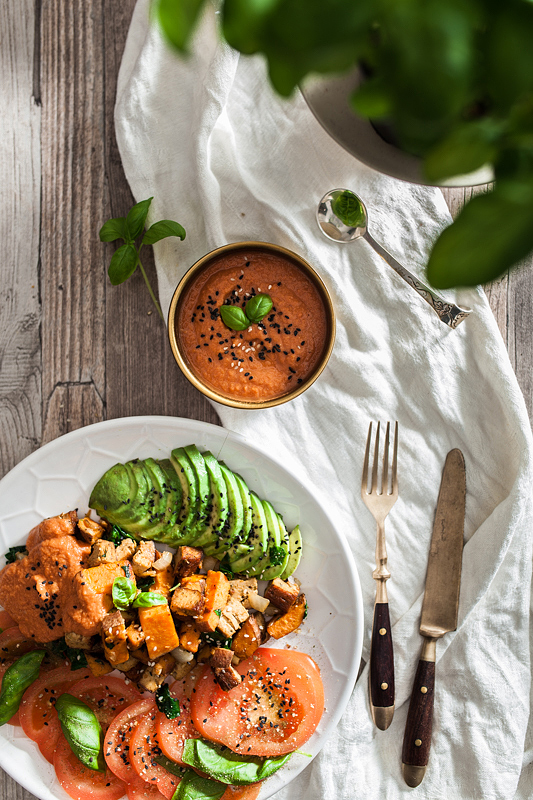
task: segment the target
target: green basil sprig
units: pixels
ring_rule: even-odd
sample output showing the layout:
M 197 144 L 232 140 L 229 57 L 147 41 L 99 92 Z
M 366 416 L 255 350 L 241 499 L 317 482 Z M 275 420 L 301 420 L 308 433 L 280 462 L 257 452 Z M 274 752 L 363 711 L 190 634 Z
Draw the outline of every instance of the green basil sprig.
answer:
M 114 579 L 112 590 L 112 597 L 114 605 L 117 609 L 126 610 L 132 603 L 134 601 L 137 594 L 137 588 L 135 582 L 125 577 L 118 577 Z
M 173 795 L 172 800 L 219 800 L 225 792 L 227 788 L 225 784 L 200 776 L 192 770 L 188 769 L 185 773 Z
M 168 684 L 164 684 L 155 691 L 155 699 L 158 710 L 166 715 L 167 719 L 176 719 L 181 713 L 179 701 L 171 696 Z
M 214 779 L 223 783 L 233 785 L 246 785 L 260 781 L 269 777 L 282 767 L 291 757 L 291 753 L 273 758 L 262 759 L 258 757 L 241 755 L 213 743 L 200 739 L 188 739 L 185 743 L 182 759 L 188 765 L 204 772 Z
M 57 700 L 55 706 L 63 733 L 74 755 L 88 768 L 96 771 L 105 772 L 106 766 L 103 756 L 103 743 L 104 735 L 97 717 L 89 706 L 79 699 L 68 693 L 63 693 Z
M 178 777 L 182 778 L 185 773 L 189 771 L 188 769 L 182 766 L 163 755 L 154 757 L 155 762 L 162 766 L 169 772 Z
M 150 592 L 140 592 L 132 603 L 132 607 L 139 608 L 145 608 L 167 604 L 167 600 L 165 596 L 158 592 L 148 591 Z
M 41 663 L 46 653 L 46 650 L 36 650 L 25 654 L 8 667 L 3 677 L 0 694 L 0 725 L 5 724 L 18 711 L 24 692 L 38 677 Z
M 259 323 L 271 311 L 273 304 L 272 298 L 267 294 L 261 293 L 253 296 L 246 304 L 244 310 L 239 306 L 225 305 L 219 306 L 219 311 L 224 324 L 231 329 L 237 331 L 245 330 L 253 323 Z
M 366 217 L 363 207 L 357 196 L 349 190 L 345 190 L 332 201 L 332 212 L 346 225 L 354 228 L 365 225 Z

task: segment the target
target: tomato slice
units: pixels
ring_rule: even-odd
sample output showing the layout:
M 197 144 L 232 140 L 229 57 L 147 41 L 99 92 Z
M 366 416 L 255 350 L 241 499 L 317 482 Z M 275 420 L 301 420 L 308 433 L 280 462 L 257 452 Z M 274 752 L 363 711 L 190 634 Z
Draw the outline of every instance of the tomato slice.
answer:
M 199 738 L 200 734 L 193 724 L 190 711 L 191 703 L 190 698 L 193 687 L 189 680 L 178 680 L 171 685 L 170 690 L 171 696 L 180 702 L 180 715 L 174 719 L 168 719 L 164 713 L 158 712 L 156 719 L 157 735 L 159 744 L 164 755 L 180 764 L 184 764 L 181 759 L 185 740 L 191 738 Z
M 310 657 L 297 651 L 260 648 L 250 657 L 236 667 L 243 678 L 241 684 L 228 692 L 221 690 L 214 680 L 211 670 L 208 666 L 197 682 L 191 704 L 192 722 L 203 737 L 225 745 L 234 751 L 249 755 L 272 756 L 293 752 L 308 740 L 318 725 L 324 709 L 324 691 L 318 668 Z
M 92 677 L 79 681 L 69 689 L 69 693 L 85 702 L 95 713 L 105 733 L 115 717 L 128 706 L 141 700 L 142 696 L 132 683 L 128 684 L 121 678 L 106 675 L 101 677 Z
M 139 778 L 149 783 L 155 783 L 162 794 L 169 800 L 171 799 L 181 779 L 168 771 L 154 760 L 163 754 L 159 744 L 157 736 L 156 717 L 158 712 L 155 703 L 152 703 L 152 708 L 149 712 L 138 718 L 136 728 L 131 734 L 129 755 L 131 763 Z
M 256 800 L 261 790 L 262 782 L 257 783 L 246 786 L 228 786 L 221 798 L 221 800 Z
M 42 675 L 25 691 L 19 710 L 20 721 L 25 734 L 31 739 L 37 743 L 44 757 L 52 764 L 53 754 L 61 729 L 55 710 L 55 702 L 60 695 L 82 679 L 88 678 L 91 674 L 89 670 L 80 670 L 72 671 L 69 666 L 62 666 Z
M 11 661 L 26 653 L 39 648 L 39 645 L 33 640 L 23 635 L 17 625 L 6 629 L 0 634 L 0 662 L 7 660 Z
M 155 784 L 150 784 L 143 780 L 138 779 L 135 783 L 128 783 L 127 788 L 127 794 L 128 800 L 166 800 L 165 796 L 160 792 Z
M 153 699 L 147 698 L 127 706 L 112 722 L 107 731 L 104 742 L 104 755 L 107 765 L 117 777 L 127 783 L 139 781 L 137 774 L 132 768 L 129 757 L 130 741 L 131 735 L 137 724 L 138 717 L 153 709 Z M 147 784 L 143 781 L 144 787 Z
M 119 800 L 126 792 L 126 785 L 112 773 L 108 767 L 104 773 L 92 770 L 83 765 L 74 754 L 63 735 L 61 733 L 56 747 L 54 757 L 54 766 L 58 780 L 62 787 L 73 800 Z

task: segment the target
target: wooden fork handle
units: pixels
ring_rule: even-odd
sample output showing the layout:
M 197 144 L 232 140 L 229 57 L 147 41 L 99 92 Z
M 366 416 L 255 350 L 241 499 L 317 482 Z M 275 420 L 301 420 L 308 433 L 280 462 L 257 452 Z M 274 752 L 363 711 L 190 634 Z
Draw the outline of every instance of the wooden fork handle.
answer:
M 374 609 L 374 614 L 370 658 L 370 702 L 372 715 L 374 722 L 379 729 L 386 730 L 392 722 L 395 700 L 393 647 L 388 602 L 376 602 Z

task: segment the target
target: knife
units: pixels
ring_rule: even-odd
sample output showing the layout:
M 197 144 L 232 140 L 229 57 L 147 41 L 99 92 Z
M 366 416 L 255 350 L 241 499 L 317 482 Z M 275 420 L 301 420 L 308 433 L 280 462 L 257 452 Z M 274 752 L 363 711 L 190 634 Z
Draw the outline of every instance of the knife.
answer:
M 421 783 L 425 774 L 429 756 L 432 728 L 436 651 L 436 640 L 446 633 L 456 629 L 457 623 L 463 545 L 466 490 L 466 481 L 464 457 L 460 450 L 454 449 L 448 453 L 443 471 L 438 499 L 430 549 L 420 627 L 420 634 L 425 637 L 414 682 L 405 729 L 402 754 L 402 773 L 407 786 L 416 787 Z

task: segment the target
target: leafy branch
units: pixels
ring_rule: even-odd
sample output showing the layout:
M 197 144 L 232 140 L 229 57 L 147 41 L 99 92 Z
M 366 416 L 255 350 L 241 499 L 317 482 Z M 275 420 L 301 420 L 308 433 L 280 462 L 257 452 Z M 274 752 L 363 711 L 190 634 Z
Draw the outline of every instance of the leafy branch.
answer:
M 119 285 L 131 277 L 135 271 L 139 267 L 151 297 L 160 317 L 164 322 L 164 317 L 147 275 L 140 259 L 140 253 L 143 245 L 151 245 L 165 238 L 175 236 L 183 240 L 186 235 L 184 228 L 177 222 L 170 220 L 162 220 L 153 224 L 145 231 L 139 244 L 134 244 L 143 233 L 149 208 L 153 197 L 133 205 L 126 217 L 113 218 L 104 223 L 99 232 L 101 242 L 110 242 L 122 239 L 125 243 L 118 248 L 112 256 L 108 270 L 109 278 L 113 286 Z

